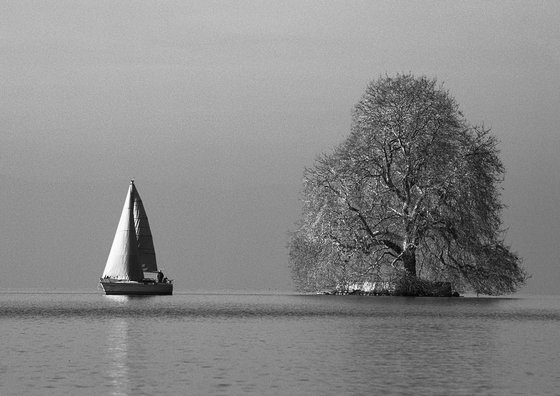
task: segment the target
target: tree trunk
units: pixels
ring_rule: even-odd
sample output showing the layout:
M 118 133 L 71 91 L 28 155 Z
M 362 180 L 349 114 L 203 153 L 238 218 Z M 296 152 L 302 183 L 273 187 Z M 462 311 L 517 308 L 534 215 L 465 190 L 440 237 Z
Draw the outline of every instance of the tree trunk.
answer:
M 403 253 L 402 258 L 404 267 L 408 275 L 415 277 L 416 277 L 416 260 L 415 249 L 411 249 L 409 248 Z

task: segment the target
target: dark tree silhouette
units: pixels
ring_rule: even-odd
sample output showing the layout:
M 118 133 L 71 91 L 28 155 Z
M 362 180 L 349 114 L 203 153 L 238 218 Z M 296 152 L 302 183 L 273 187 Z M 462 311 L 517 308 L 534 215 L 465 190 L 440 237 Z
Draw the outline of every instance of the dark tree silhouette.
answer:
M 501 226 L 501 203 L 499 185 L 503 178 L 504 168 L 499 157 L 496 138 L 484 127 L 470 125 L 464 118 L 454 98 L 433 79 L 408 75 L 398 75 L 394 77 L 383 77 L 369 84 L 363 97 L 355 107 L 350 136 L 330 153 L 318 158 L 313 167 L 305 170 L 302 217 L 297 230 L 293 233 L 289 247 L 293 277 L 301 289 L 316 290 L 332 285 L 391 276 L 451 281 L 457 289 L 469 288 L 478 293 L 499 294 L 513 292 L 525 282 L 526 274 L 521 266 L 520 258 L 504 244 Z

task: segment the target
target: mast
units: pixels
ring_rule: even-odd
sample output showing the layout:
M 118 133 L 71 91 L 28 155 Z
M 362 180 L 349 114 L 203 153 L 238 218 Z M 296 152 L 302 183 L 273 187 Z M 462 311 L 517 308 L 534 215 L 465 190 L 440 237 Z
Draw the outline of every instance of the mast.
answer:
M 131 180 L 122 212 L 102 277 L 103 278 L 107 277 L 125 280 L 142 281 L 144 275 L 139 263 L 139 258 L 134 217 L 134 205 L 136 189 L 133 180 Z

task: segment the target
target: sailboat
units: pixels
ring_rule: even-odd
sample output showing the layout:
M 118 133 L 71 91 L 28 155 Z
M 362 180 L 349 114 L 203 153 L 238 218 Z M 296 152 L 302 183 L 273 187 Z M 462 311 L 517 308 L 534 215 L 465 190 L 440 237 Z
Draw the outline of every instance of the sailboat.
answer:
M 157 266 L 153 240 L 147 216 L 144 207 L 133 180 L 131 180 L 122 212 L 110 251 L 100 282 L 101 286 L 107 295 L 171 295 L 173 290 L 173 283 L 164 276 Z

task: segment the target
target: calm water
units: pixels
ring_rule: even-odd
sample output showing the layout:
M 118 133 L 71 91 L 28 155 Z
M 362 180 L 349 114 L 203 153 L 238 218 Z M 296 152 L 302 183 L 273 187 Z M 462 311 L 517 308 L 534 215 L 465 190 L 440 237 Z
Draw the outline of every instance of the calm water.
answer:
M 531 297 L 516 299 L 463 298 L 449 299 L 335 296 L 191 294 L 138 298 L 105 296 L 98 294 L 46 294 L 0 293 L 0 395 L 62 394 L 107 395 L 249 394 L 262 395 L 369 395 L 374 394 L 485 395 L 547 395 L 560 394 L 560 297 Z

